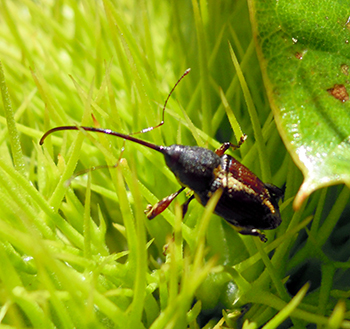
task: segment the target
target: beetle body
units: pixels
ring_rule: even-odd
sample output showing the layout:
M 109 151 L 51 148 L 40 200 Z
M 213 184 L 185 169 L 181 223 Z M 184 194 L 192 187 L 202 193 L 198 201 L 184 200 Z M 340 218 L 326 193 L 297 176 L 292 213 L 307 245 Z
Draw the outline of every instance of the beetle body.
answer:
M 265 184 L 254 174 L 247 168 L 238 161 L 229 155 L 225 154 L 221 156 L 210 150 L 204 148 L 179 145 L 172 145 L 168 147 L 164 147 L 164 156 L 167 165 L 174 174 L 181 185 L 187 187 L 193 191 L 196 199 L 205 207 L 210 198 L 217 189 L 222 188 L 223 192 L 215 208 L 215 213 L 234 226 L 241 234 L 256 235 L 265 240 L 264 235 L 257 231 L 260 229 L 265 230 L 274 229 L 280 225 L 281 219 L 277 199 L 282 196 L 282 191 L 273 185 Z
M 281 219 L 277 201 L 282 195 L 282 191 L 273 185 L 265 184 L 246 167 L 225 152 L 230 146 L 234 149 L 239 148 L 246 138 L 246 134 L 242 136 L 237 146 L 227 142 L 214 152 L 201 147 L 179 145 L 161 146 L 133 137 L 135 133 L 128 135 L 101 128 L 69 126 L 60 126 L 47 131 L 40 140 L 40 145 L 44 143 L 45 138 L 53 132 L 67 130 L 82 130 L 112 135 L 147 147 L 163 154 L 167 165 L 173 173 L 182 187 L 176 192 L 164 198 L 152 207 L 148 207 L 146 213 L 148 218 L 152 219 L 164 211 L 181 191 L 188 187 L 194 193 L 183 206 L 183 215 L 185 215 L 190 201 L 195 197 L 204 207 L 216 190 L 222 189 L 222 194 L 215 208 L 215 213 L 232 225 L 239 233 L 248 235 L 259 236 L 262 241 L 266 241 L 265 235 L 258 230 L 274 229 L 280 225 Z M 162 121 L 156 126 L 144 129 L 138 133 L 148 132 L 164 124 L 164 113 L 168 99 L 178 84 L 191 70 L 187 69 L 177 82 L 169 94 L 164 104 L 162 115 Z
M 238 161 L 224 152 L 230 147 L 237 148 L 242 144 L 246 137 L 243 135 L 237 147 L 228 142 L 214 152 L 208 149 L 196 146 L 173 145 L 169 146 L 159 146 L 136 138 L 131 136 L 105 129 L 89 127 L 63 126 L 54 128 L 45 133 L 40 141 L 41 145 L 47 136 L 53 132 L 64 130 L 83 130 L 107 134 L 122 138 L 145 146 L 163 154 L 166 164 L 173 173 L 182 187 L 180 190 L 161 200 L 155 206 L 147 208 L 147 216 L 150 220 L 163 212 L 184 188 L 188 188 L 193 191 L 194 196 L 204 207 L 216 190 L 223 189 L 223 193 L 216 206 L 215 213 L 226 220 L 230 224 L 241 234 L 259 236 L 262 241 L 266 241 L 265 235 L 258 230 L 274 229 L 280 225 L 281 219 L 277 200 L 282 196 L 282 191 L 273 185 L 265 184 L 253 173 Z M 184 215 L 189 203 L 194 197 L 190 197 L 184 206 Z

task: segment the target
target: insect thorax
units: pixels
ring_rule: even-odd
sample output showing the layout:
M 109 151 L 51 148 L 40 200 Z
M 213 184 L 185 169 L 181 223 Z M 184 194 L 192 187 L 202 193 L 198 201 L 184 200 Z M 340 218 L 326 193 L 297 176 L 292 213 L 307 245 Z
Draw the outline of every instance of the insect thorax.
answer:
M 167 147 L 164 153 L 165 159 L 167 165 L 177 178 L 181 185 L 188 187 L 196 192 L 206 191 L 215 179 L 215 169 L 220 166 L 221 161 L 220 157 L 210 150 L 195 146 L 172 145 Z

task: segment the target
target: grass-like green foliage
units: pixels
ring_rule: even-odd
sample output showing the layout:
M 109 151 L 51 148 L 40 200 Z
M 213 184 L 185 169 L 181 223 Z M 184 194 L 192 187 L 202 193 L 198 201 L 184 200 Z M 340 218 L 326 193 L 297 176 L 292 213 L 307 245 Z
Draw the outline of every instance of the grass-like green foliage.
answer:
M 348 328 L 349 288 L 347 279 L 348 223 L 338 221 L 349 200 L 349 189 L 336 187 L 314 193 L 300 211 L 294 214 L 291 204 L 302 178 L 279 138 L 264 90 L 255 53 L 245 1 L 109 1 L 4 1 L 0 2 L 0 46 L 2 104 L 1 109 L 0 158 L 0 327 L 69 328 L 217 328 L 221 325 L 248 328 L 276 328 L 282 323 L 300 328 L 314 322 L 321 328 Z M 224 141 L 235 142 L 243 130 L 249 137 L 236 156 L 263 180 L 287 188 L 281 208 L 283 223 L 278 229 L 266 233 L 269 243 L 263 244 L 256 238 L 239 235 L 218 217 L 210 215 L 215 203 L 215 196 L 206 209 L 193 201 L 183 222 L 178 204 L 185 200 L 184 195 L 158 218 L 148 222 L 142 210 L 180 188 L 160 154 L 127 141 L 120 160 L 123 141 L 109 136 L 74 132 L 58 133 L 49 137 L 42 148 L 37 144 L 44 131 L 59 125 L 94 125 L 92 113 L 100 126 L 124 133 L 136 132 L 159 123 L 163 103 L 171 88 L 187 67 L 192 67 L 192 73 L 180 83 L 167 107 L 164 126 L 139 137 L 160 145 L 181 144 L 216 148 Z M 68 187 L 67 182 L 75 172 L 96 166 L 117 164 L 118 168 L 97 170 L 75 178 Z M 290 274 L 293 280 L 286 285 Z

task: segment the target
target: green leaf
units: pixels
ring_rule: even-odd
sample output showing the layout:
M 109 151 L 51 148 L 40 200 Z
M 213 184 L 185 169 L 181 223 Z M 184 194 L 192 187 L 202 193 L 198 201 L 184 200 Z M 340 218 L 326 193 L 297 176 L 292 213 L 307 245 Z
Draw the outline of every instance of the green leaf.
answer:
M 292 157 L 303 173 L 304 181 L 295 198 L 294 207 L 298 209 L 307 196 L 318 188 L 344 182 L 350 187 L 350 105 L 349 98 L 350 32 L 349 1 L 308 1 L 272 0 L 270 1 L 249 1 L 250 12 L 265 83 L 277 125 L 284 142 Z

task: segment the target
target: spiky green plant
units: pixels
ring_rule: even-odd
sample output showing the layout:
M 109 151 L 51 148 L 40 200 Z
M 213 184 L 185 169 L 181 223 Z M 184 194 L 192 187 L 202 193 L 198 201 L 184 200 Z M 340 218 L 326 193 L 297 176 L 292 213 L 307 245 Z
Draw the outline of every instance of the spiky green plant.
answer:
M 330 328 L 350 328 L 346 311 L 349 294 L 345 276 L 349 263 L 331 256 L 338 247 L 346 256 L 346 243 L 332 246 L 331 233 L 345 240 L 342 228 L 333 230 L 349 199 L 349 189 L 337 187 L 315 193 L 299 212 L 293 213 L 291 202 L 303 178 L 279 138 L 264 90 L 255 50 L 245 1 L 91 1 L 4 1 L 0 3 L 0 45 L 2 105 L 1 109 L 0 210 L 0 241 L 1 327 L 68 328 L 217 328 L 221 325 L 248 328 L 276 328 L 282 323 L 299 328 L 311 323 Z M 267 233 L 270 242 L 265 245 L 255 238 L 240 236 L 219 218 L 211 215 L 215 202 L 215 196 L 206 209 L 193 202 L 183 223 L 179 206 L 175 204 L 154 220 L 148 222 L 143 213 L 146 206 L 177 190 L 179 186 L 160 155 L 133 143 L 123 144 L 122 140 L 80 132 L 58 133 L 49 137 L 42 148 L 37 144 L 44 131 L 58 125 L 98 125 L 125 133 L 136 132 L 159 123 L 163 103 L 172 86 L 188 66 L 193 70 L 177 88 L 167 107 L 164 126 L 139 137 L 161 145 L 180 144 L 217 148 L 222 141 L 239 139 L 242 129 L 249 137 L 236 156 L 264 180 L 286 188 L 284 201 L 281 205 L 283 224 L 276 230 Z M 118 167 L 93 171 L 71 179 L 76 172 L 104 164 Z M 318 272 L 319 280 L 303 274 L 302 268 L 307 268 Z M 311 288 L 303 284 L 311 278 Z M 290 274 L 293 280 L 286 285 Z

